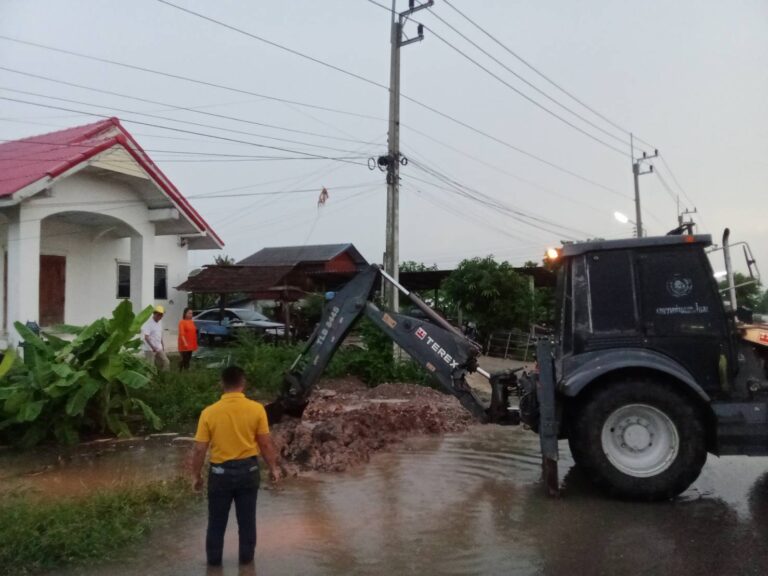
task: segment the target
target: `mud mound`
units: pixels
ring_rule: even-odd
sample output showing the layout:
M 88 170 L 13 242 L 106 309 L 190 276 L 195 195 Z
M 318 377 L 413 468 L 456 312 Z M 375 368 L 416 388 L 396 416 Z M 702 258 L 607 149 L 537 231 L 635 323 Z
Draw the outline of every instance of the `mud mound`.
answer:
M 341 471 L 368 461 L 372 453 L 392 445 L 411 435 L 422 434 L 435 434 L 462 431 L 473 421 L 470 415 L 455 398 L 431 389 L 410 384 L 388 383 L 369 390 L 353 379 L 323 381 L 319 390 L 314 394 L 301 419 L 290 419 L 273 426 L 272 434 L 276 447 L 281 455 L 286 474 L 293 475 L 306 471 Z
M 319 390 L 330 390 L 339 393 L 353 393 L 368 390 L 368 388 L 359 378 L 349 377 L 345 378 L 335 378 L 322 380 L 318 387 Z

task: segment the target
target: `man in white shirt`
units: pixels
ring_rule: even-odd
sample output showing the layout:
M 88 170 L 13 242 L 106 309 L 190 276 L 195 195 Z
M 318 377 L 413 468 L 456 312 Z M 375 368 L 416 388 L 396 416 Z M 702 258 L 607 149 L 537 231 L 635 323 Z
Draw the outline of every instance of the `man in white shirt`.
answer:
M 169 360 L 165 352 L 162 334 L 162 325 L 161 321 L 164 315 L 164 308 L 161 306 L 156 306 L 151 317 L 144 324 L 141 329 L 142 349 L 146 360 L 156 366 L 163 371 L 169 370 L 170 364 Z

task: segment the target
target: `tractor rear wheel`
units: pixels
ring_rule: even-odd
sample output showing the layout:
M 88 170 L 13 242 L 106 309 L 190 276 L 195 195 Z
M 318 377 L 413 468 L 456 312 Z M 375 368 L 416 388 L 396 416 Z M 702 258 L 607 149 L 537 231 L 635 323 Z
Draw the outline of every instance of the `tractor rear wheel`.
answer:
M 616 496 L 633 499 L 652 500 L 669 499 L 684 491 L 699 475 L 707 456 L 703 419 L 694 403 L 668 385 L 645 379 L 631 379 L 607 384 L 580 404 L 573 418 L 569 439 L 574 459 L 588 474 L 597 485 Z

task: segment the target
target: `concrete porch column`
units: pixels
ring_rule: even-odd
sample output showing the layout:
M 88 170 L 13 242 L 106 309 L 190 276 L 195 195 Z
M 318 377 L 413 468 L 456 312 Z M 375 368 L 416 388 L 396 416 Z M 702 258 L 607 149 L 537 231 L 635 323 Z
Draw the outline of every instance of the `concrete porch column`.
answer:
M 130 299 L 133 305 L 134 312 L 138 312 L 150 305 L 154 305 L 154 228 L 142 231 L 139 235 L 130 237 L 130 264 L 131 268 L 130 277 L 131 282 L 130 291 Z
M 0 334 L 7 334 L 6 324 L 7 318 L 4 304 L 6 296 L 5 289 L 6 280 L 5 276 L 6 254 L 6 245 L 0 245 Z
M 20 210 L 18 216 L 10 221 L 8 227 L 8 292 L 7 296 L 8 312 L 7 322 L 9 341 L 12 345 L 18 345 L 20 338 L 14 327 L 14 322 L 18 321 L 24 324 L 30 321 L 39 323 L 40 269 L 41 220 L 28 217 Z

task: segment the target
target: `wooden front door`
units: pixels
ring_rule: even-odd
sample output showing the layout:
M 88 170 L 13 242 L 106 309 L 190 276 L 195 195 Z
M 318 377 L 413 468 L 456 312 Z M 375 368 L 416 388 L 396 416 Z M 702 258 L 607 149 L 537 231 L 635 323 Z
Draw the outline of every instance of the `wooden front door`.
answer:
M 39 309 L 41 326 L 52 326 L 64 322 L 66 264 L 66 258 L 62 256 L 40 255 L 40 296 Z

